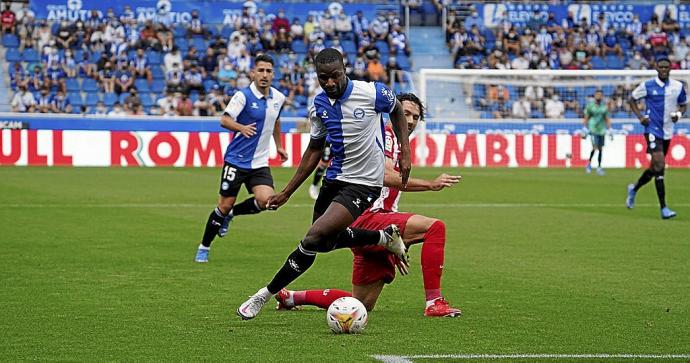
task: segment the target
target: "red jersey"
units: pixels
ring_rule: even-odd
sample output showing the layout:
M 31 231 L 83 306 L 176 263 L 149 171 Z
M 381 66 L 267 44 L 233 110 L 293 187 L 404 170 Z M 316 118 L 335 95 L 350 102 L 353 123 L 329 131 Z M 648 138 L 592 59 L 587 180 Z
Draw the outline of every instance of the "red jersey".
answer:
M 379 198 L 374 202 L 370 208 L 371 211 L 398 212 L 398 202 L 400 198 L 401 191 L 397 189 L 383 186 Z M 399 172 L 399 157 L 400 151 L 398 145 L 397 139 L 393 130 L 390 126 L 386 126 L 385 131 L 385 144 L 384 153 L 386 158 L 392 159 L 395 165 L 395 170 Z

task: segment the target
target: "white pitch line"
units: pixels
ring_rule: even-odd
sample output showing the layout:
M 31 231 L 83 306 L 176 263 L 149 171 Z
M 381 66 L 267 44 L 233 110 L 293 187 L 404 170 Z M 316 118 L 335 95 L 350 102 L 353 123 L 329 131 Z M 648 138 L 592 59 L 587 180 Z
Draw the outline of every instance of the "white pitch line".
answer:
M 402 207 L 410 207 L 417 208 L 421 207 L 446 208 L 621 208 L 625 208 L 624 203 L 405 203 Z M 211 204 L 187 203 L 75 203 L 0 203 L 0 208 L 208 208 Z M 286 204 L 279 209 L 292 208 L 312 208 L 314 204 Z M 638 203 L 634 207 L 650 208 L 659 206 L 653 203 Z M 673 206 L 678 207 L 689 207 L 690 203 L 674 203 Z
M 464 360 L 487 359 L 583 359 L 654 359 L 659 360 L 682 359 L 690 359 L 690 354 L 451 354 L 447 355 L 411 355 L 407 356 L 389 355 L 372 355 L 373 358 L 385 363 L 412 363 L 414 359 L 451 359 Z

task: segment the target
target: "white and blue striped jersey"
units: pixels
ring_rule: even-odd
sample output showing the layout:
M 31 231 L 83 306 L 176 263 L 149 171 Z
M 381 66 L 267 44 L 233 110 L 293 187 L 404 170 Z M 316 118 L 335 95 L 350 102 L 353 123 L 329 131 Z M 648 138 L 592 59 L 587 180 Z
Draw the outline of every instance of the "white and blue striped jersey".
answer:
M 632 97 L 636 100 L 645 99 L 646 105 L 646 109 L 645 113 L 649 118 L 649 125 L 645 127 L 645 132 L 666 140 L 672 139 L 674 130 L 674 124 L 671 119 L 671 113 L 677 111 L 678 106 L 687 103 L 686 92 L 682 83 L 676 80 L 668 78 L 667 83 L 662 82 L 657 76 L 644 82 L 632 91 Z
M 235 93 L 224 112 L 240 124 L 247 125 L 256 123 L 256 134 L 248 138 L 242 135 L 239 131 L 235 131 L 231 142 L 228 146 L 224 157 L 225 161 L 243 169 L 255 169 L 268 166 L 270 143 L 276 121 L 279 117 L 286 98 L 283 94 L 273 87 L 270 88 L 268 98 L 258 91 L 253 81 L 249 86 Z
M 338 99 L 330 99 L 325 92 L 317 94 L 312 105 L 309 109 L 309 116 L 311 123 L 311 135 L 313 139 L 329 138 L 331 145 L 331 162 L 326 174 L 326 179 L 377 187 L 383 186 L 384 168 L 384 123 L 381 113 L 391 113 L 396 103 L 395 94 L 384 85 L 378 82 L 369 82 L 348 80 L 348 84 L 342 97 Z

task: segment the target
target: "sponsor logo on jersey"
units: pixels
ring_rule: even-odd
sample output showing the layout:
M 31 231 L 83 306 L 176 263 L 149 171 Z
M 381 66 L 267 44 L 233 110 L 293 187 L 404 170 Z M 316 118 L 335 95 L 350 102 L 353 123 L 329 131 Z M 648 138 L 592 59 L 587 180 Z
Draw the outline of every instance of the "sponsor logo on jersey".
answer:
M 249 106 L 253 109 L 258 109 L 259 107 L 257 103 L 256 102 L 252 102 L 251 106 Z
M 322 115 L 321 113 L 320 118 L 324 119 L 329 117 L 328 116 L 328 115 L 326 110 L 323 110 Z

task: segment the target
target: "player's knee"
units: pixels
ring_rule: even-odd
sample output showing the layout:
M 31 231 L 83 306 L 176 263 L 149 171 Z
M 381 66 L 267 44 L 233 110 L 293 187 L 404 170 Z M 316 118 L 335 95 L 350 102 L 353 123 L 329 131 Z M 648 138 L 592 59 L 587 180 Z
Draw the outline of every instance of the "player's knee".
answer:
M 428 230 L 427 234 L 432 234 L 441 236 L 445 236 L 446 232 L 446 227 L 445 223 L 441 220 L 435 220 L 431 225 L 429 229 Z
M 302 241 L 302 246 L 306 249 L 311 251 L 320 252 L 328 252 L 334 249 L 335 245 L 335 241 L 331 239 L 324 233 L 312 227 Z

